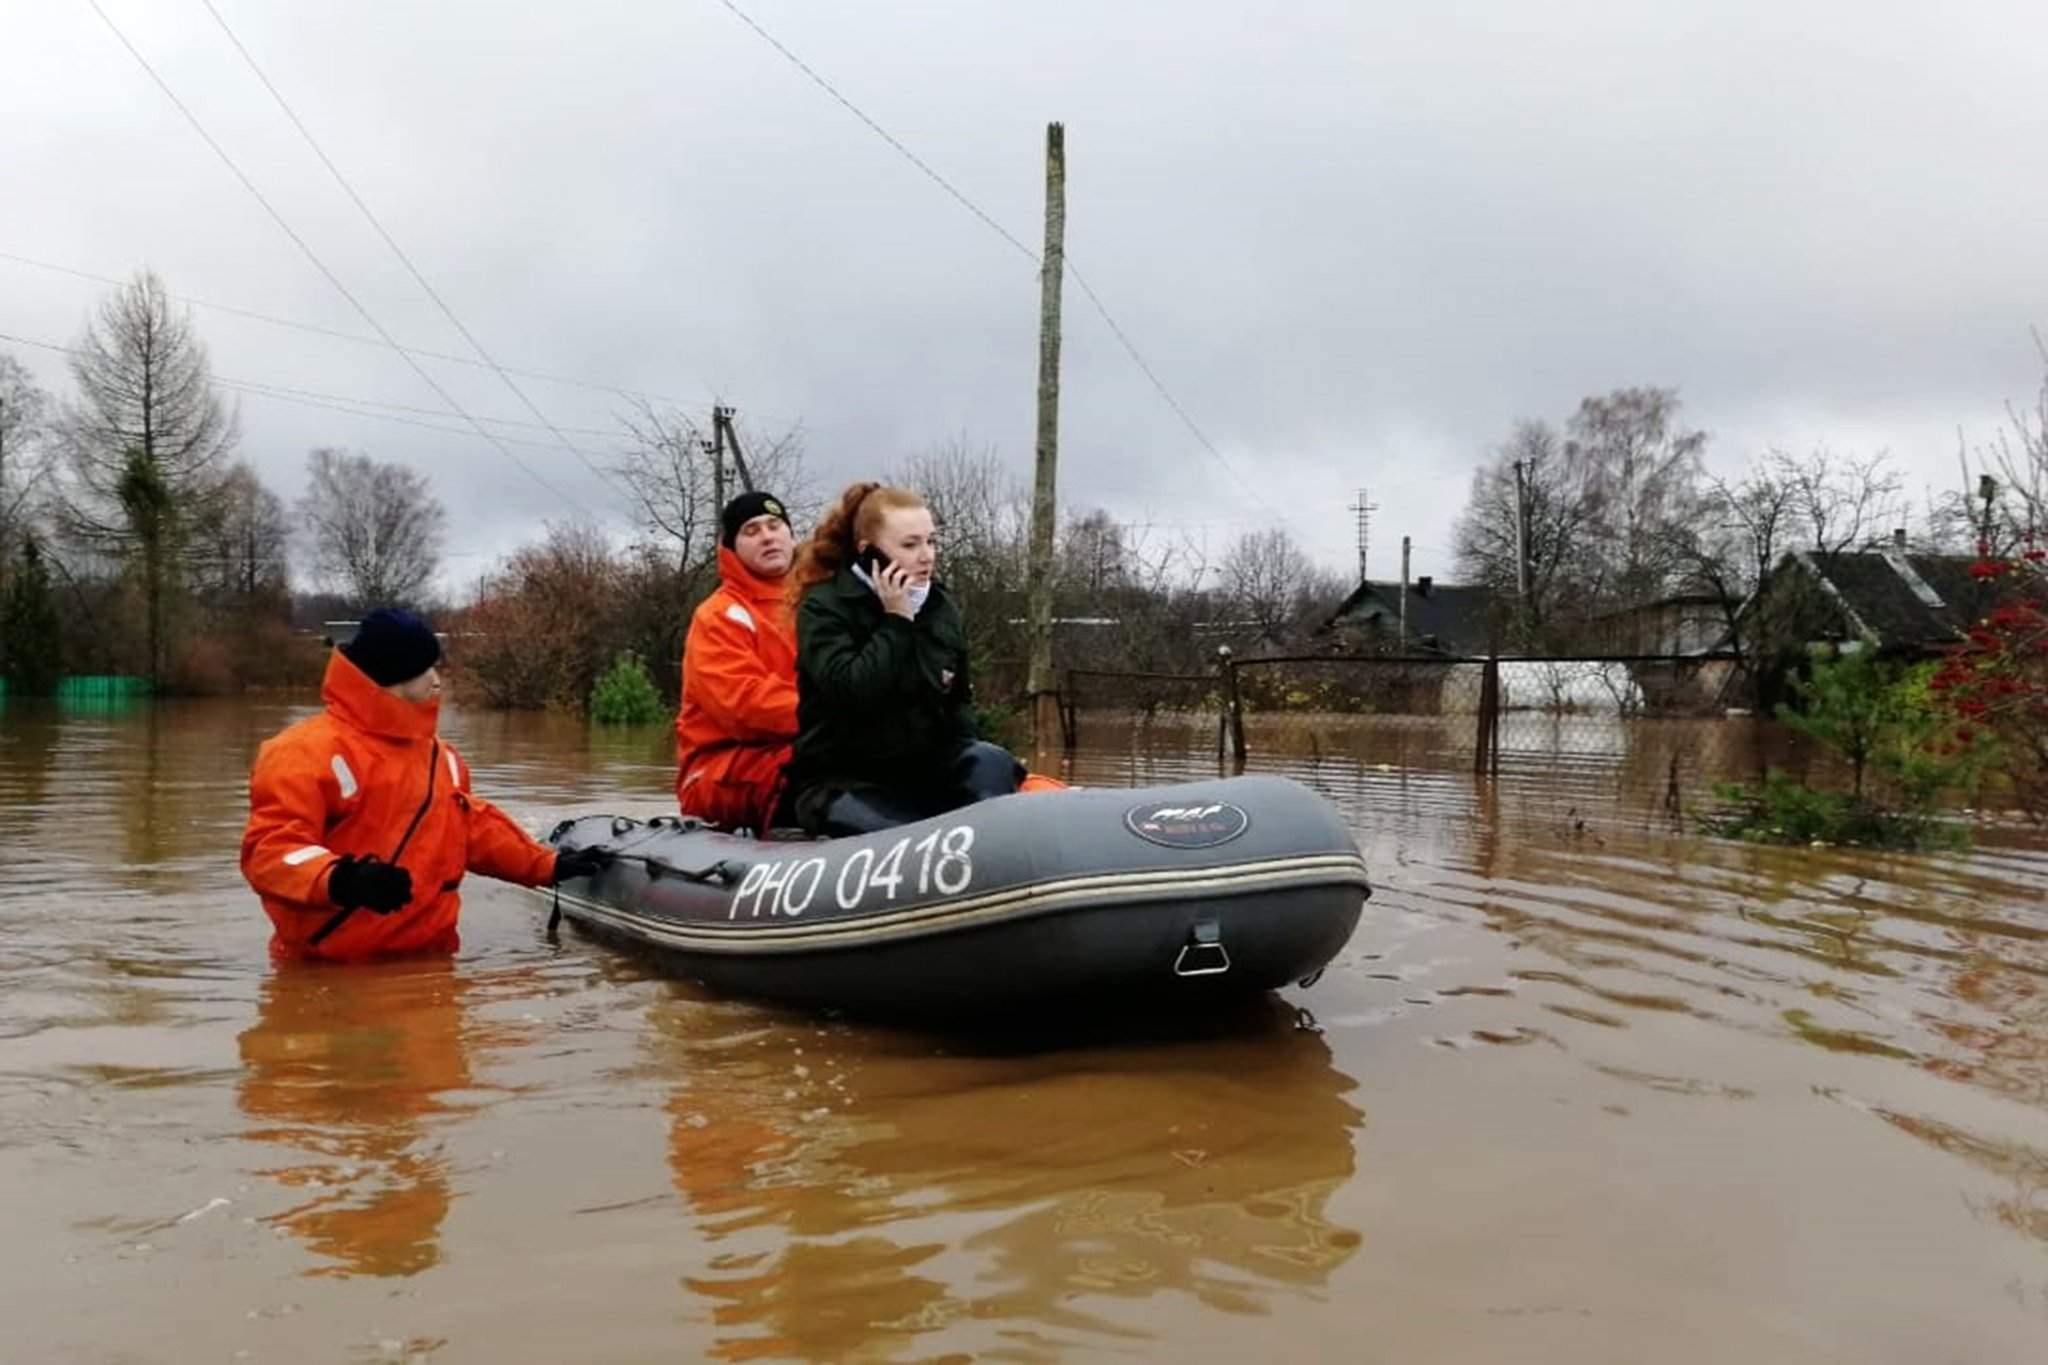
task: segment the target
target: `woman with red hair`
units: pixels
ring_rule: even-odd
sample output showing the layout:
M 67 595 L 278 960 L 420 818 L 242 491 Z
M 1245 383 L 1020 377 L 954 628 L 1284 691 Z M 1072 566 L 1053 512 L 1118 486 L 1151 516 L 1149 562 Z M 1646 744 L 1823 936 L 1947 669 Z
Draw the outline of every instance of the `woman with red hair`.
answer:
M 826 513 L 789 574 L 789 594 L 797 600 L 798 732 L 787 774 L 790 806 L 798 822 L 815 835 L 867 833 L 1017 791 L 1024 768 L 1007 750 L 976 737 L 966 635 L 959 607 L 935 576 L 936 546 L 932 515 L 921 497 L 908 490 L 865 481 L 850 486 Z

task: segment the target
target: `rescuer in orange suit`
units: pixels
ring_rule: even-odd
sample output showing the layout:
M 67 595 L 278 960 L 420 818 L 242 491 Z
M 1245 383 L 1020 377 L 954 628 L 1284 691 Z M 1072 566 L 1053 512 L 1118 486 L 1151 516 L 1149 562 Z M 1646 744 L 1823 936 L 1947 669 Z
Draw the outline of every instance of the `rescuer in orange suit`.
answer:
M 721 512 L 720 585 L 694 612 L 683 655 L 681 703 L 676 724 L 678 760 L 677 797 L 681 811 L 724 827 L 765 831 L 773 825 L 783 786 L 782 772 L 797 732 L 796 639 L 783 581 L 794 559 L 794 537 L 783 503 L 767 493 L 749 492 L 731 500 Z
M 365 616 L 355 637 L 331 656 L 322 686 L 325 711 L 288 728 L 262 745 L 251 776 L 251 810 L 241 849 L 241 868 L 274 924 L 272 952 L 280 957 L 349 960 L 413 952 L 451 952 L 458 946 L 459 882 L 470 871 L 529 886 L 591 875 L 608 859 L 597 849 L 559 854 L 532 838 L 493 805 L 470 792 L 470 773 L 453 746 L 438 738 L 441 644 L 429 626 L 410 612 L 382 608 Z

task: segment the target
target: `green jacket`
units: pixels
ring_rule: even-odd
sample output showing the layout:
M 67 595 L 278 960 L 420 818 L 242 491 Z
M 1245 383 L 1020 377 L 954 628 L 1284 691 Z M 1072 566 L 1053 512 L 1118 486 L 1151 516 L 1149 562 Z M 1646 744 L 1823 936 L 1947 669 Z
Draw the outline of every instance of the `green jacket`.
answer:
M 793 792 L 823 781 L 916 789 L 939 784 L 957 751 L 975 739 L 965 624 L 957 605 L 937 580 L 915 622 L 885 612 L 873 591 L 845 568 L 806 591 L 798 609 L 798 734 L 787 773 Z

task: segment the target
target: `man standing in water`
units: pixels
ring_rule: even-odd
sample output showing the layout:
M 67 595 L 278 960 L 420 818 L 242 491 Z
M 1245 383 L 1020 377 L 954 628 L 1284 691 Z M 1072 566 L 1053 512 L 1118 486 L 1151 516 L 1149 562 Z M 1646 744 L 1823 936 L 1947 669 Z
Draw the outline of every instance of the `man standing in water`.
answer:
M 241 869 L 274 923 L 272 952 L 280 957 L 349 960 L 412 952 L 451 952 L 458 946 L 459 884 L 470 870 L 530 887 L 592 874 L 606 857 L 595 849 L 558 854 L 529 836 L 494 806 L 471 792 L 469 771 L 453 747 L 437 737 L 441 646 L 430 626 L 408 611 L 381 608 L 365 616 L 354 638 L 331 655 L 322 688 L 325 711 L 291 726 L 262 745 L 250 781 L 251 810 L 241 849 Z
M 782 791 L 782 772 L 797 731 L 796 640 L 783 582 L 794 560 L 794 536 L 782 502 L 767 493 L 747 492 L 729 502 L 721 512 L 720 585 L 695 611 L 685 645 L 681 704 L 676 724 L 678 760 L 677 795 L 681 811 L 727 828 L 769 829 Z

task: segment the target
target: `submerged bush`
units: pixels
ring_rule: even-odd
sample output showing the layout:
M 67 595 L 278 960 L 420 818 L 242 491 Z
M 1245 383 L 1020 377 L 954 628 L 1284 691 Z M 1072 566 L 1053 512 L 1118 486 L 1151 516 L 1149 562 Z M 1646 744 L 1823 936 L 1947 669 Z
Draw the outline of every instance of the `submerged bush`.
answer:
M 618 654 L 611 666 L 598 680 L 592 692 L 590 707 L 593 720 L 605 725 L 647 725 L 665 719 L 667 709 L 649 671 L 638 655 L 629 651 Z
M 1818 791 L 1778 771 L 1768 773 L 1760 789 L 1732 782 L 1716 785 L 1720 808 L 1703 822 L 1711 832 L 1755 842 L 1794 844 L 1822 843 L 1908 849 L 1956 847 L 1968 843 L 1967 827 L 1934 814 L 1945 796 L 1971 793 L 1998 758 L 1998 746 L 1984 735 L 1961 734 L 1929 691 L 1935 665 L 1905 666 L 1878 658 L 1867 648 L 1813 660 L 1810 677 L 1790 679 L 1797 706 L 1780 705 L 1777 715 L 1788 727 L 1825 745 L 1849 765 L 1851 784 L 1849 791 Z
M 1900 810 L 1887 808 L 1860 793 L 1816 790 L 1774 769 L 1760 789 L 1741 783 L 1720 783 L 1713 789 L 1722 806 L 1702 821 L 1708 832 L 1749 842 L 1793 845 L 1836 844 L 1911 850 L 1958 848 L 1969 844 L 1969 827 L 1960 823 L 1938 819 L 1927 809 Z

